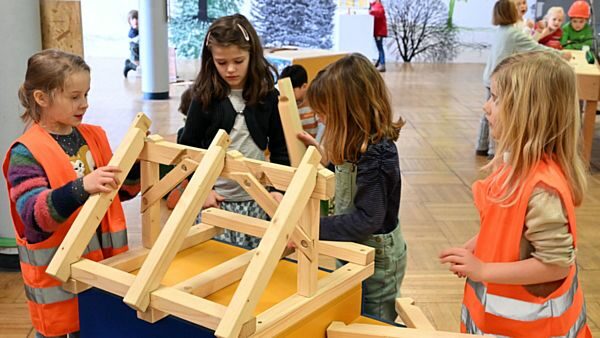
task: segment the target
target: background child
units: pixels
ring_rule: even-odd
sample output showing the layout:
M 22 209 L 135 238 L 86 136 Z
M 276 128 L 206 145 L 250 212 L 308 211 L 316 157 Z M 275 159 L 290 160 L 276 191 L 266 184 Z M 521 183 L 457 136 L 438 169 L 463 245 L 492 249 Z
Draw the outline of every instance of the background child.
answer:
M 224 129 L 232 139 L 229 149 L 239 150 L 245 157 L 265 160 L 264 149 L 269 149 L 271 162 L 288 165 L 290 164 L 278 109 L 278 93 L 275 89 L 273 76 L 276 72 L 263 56 L 262 46 L 254 28 L 244 16 L 238 14 L 220 18 L 212 23 L 207 33 L 204 43 L 201 69 L 194 83 L 191 103 L 180 143 L 201 148 L 207 148 L 219 129 Z M 258 218 L 267 219 L 267 215 L 249 195 L 235 181 L 219 178 L 203 207 L 221 207 L 222 209 Z M 226 231 L 221 238 L 227 241 L 250 248 L 258 246 L 258 239 L 241 233 Z M 277 200 L 283 196 L 277 192 L 271 192 Z
M 590 5 L 585 1 L 575 1 L 569 9 L 568 14 L 571 21 L 562 27 L 563 33 L 561 40 L 561 44 L 565 49 L 578 50 L 582 50 L 584 45 L 592 48 L 594 40 L 593 29 L 587 22 L 590 17 Z
M 303 130 L 310 134 L 314 138 L 316 138 L 319 124 L 315 114 L 310 106 L 308 101 L 306 98 L 306 93 L 308 89 L 308 78 L 307 73 L 304 67 L 300 65 L 290 65 L 283 69 L 279 78 L 290 78 L 294 91 L 295 98 L 300 116 L 300 120 L 302 124 Z
M 383 43 L 383 39 L 387 36 L 387 24 L 385 12 L 385 8 L 380 0 L 377 0 L 370 3 L 369 8 L 369 14 L 374 17 L 374 37 L 376 45 L 378 52 L 378 59 L 375 65 L 378 71 L 382 72 L 386 72 L 385 61 L 385 52 Z
M 513 0 L 498 0 L 494 6 L 493 13 L 493 25 L 498 26 L 487 63 L 484 71 L 483 78 L 484 85 L 486 89 L 486 101 L 489 97 L 490 76 L 497 64 L 505 58 L 516 53 L 539 50 L 554 50 L 539 44 L 515 25 L 519 18 L 519 13 Z M 488 120 L 483 116 L 480 123 L 480 128 L 476 152 L 477 156 L 486 156 L 493 157 L 494 153 L 494 142 L 489 136 L 489 131 Z M 564 53 L 565 59 L 572 56 L 568 53 Z
M 586 321 L 586 312 L 581 287 L 578 283 L 575 259 L 576 245 L 576 220 L 574 207 L 581 204 L 586 186 L 586 168 L 579 152 L 580 117 L 577 96 L 576 76 L 568 63 L 551 53 L 537 52 L 512 56 L 501 62 L 492 74 L 491 96 L 484 106 L 493 136 L 498 142 L 498 154 L 487 167 L 495 170 L 489 177 L 473 184 L 474 202 L 480 214 L 481 224 L 479 233 L 461 247 L 444 250 L 440 255 L 441 263 L 450 263 L 450 270 L 460 277 L 467 277 L 464 296 L 461 328 L 464 332 L 515 337 L 591 337 Z M 550 306 L 553 314 L 547 314 Z
M 308 89 L 308 98 L 314 110 L 325 124 L 324 145 L 321 149 L 325 162 L 329 160 L 335 164 L 336 177 L 335 216 L 322 217 L 320 223 L 320 240 L 352 241 L 376 248 L 375 272 L 363 285 L 363 309 L 365 313 L 390 321 L 397 317 L 393 302 L 398 295 L 406 266 L 406 245 L 400 229 L 398 215 L 400 205 L 401 181 L 398 153 L 395 144 L 404 121 L 400 119 L 394 123 L 388 92 L 382 77 L 368 60 L 360 54 L 351 54 L 332 64 L 318 74 Z M 319 144 L 307 133 L 297 135 L 306 145 L 315 145 L 319 150 Z
M 24 82 L 19 91 L 19 98 L 25 110 L 21 117 L 25 122 L 32 123 L 31 127 L 12 144 L 4 161 L 3 172 L 9 189 L 11 213 L 14 226 L 30 313 L 37 337 L 65 336 L 79 332 L 77 296 L 63 290 L 60 282 L 44 272 L 46 268 L 68 231 L 80 208 L 91 194 L 109 192 L 118 186 L 116 174 L 121 171 L 116 167 L 106 166 L 112 155 L 108 141 L 102 127 L 80 124 L 88 107 L 87 96 L 90 86 L 90 70 L 87 64 L 78 56 L 55 50 L 46 50 L 35 54 L 29 58 Z M 139 191 L 139 166 L 133 169 L 102 220 L 97 233 L 89 243 L 84 257 L 98 261 L 127 250 L 127 238 L 124 214 L 119 200 L 133 198 Z
M 560 41 L 562 37 L 563 32 L 561 27 L 564 21 L 565 12 L 561 7 L 551 7 L 544 18 L 544 20 L 539 22 L 536 27 L 536 32 L 534 37 L 539 43 L 552 48 L 560 50 L 563 49 L 562 45 Z
M 132 70 L 136 71 L 139 64 L 139 41 L 138 18 L 138 10 L 131 10 L 128 14 L 128 21 L 130 28 L 128 33 L 128 37 L 130 40 L 130 59 L 125 60 L 124 72 L 123 70 L 124 77 L 127 77 L 129 71 Z
M 522 30 L 527 36 L 531 36 L 534 28 L 534 21 L 525 17 L 528 10 L 528 5 L 526 0 L 513 0 L 516 6 L 518 13 L 518 19 L 515 25 L 518 29 Z

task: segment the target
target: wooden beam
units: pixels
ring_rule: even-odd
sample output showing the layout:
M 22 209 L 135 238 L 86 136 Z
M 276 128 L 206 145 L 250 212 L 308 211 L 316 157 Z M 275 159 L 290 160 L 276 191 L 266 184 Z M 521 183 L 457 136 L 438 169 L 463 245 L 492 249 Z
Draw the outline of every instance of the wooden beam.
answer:
M 61 281 L 66 282 L 70 276 L 70 265 L 78 260 L 81 256 L 91 239 L 96 233 L 96 229 L 99 224 L 98 220 L 102 219 L 118 190 L 118 188 L 108 193 L 102 193 L 91 195 L 83 206 L 46 270 L 47 273 Z M 120 145 L 107 165 L 119 167 L 122 171 L 116 175 L 119 182 L 122 184 L 137 158 L 144 145 L 144 139 L 151 122 L 144 114 L 138 113 Z
M 166 195 L 181 182 L 193 173 L 198 166 L 199 163 L 188 158 L 183 158 L 176 167 L 175 167 L 159 181 L 142 194 L 142 203 L 141 210 L 143 212 L 152 205 Z
M 409 328 L 403 328 L 399 327 L 368 324 L 353 324 L 347 325 L 341 322 L 334 322 L 327 328 L 327 337 L 330 338 L 452 338 L 475 337 L 475 335 L 458 333 L 438 331 L 431 331 Z
M 309 298 L 295 294 L 280 302 L 257 316 L 257 326 L 255 337 L 274 337 L 312 314 L 319 309 L 325 306 L 335 299 L 361 284 L 361 282 L 373 274 L 374 270 L 374 263 L 364 266 L 357 265 L 352 263 L 347 263 L 346 265 L 319 280 L 318 285 L 318 290 L 313 297 Z
M 156 310 L 167 313 L 194 323 L 214 330 L 220 321 L 225 310 L 225 306 L 205 299 L 194 296 L 171 287 L 162 287 L 151 294 L 151 306 Z M 132 274 L 95 262 L 86 259 L 82 259 L 72 265 L 74 279 L 87 283 L 95 287 L 119 296 L 124 296 L 134 282 L 136 277 Z
M 242 329 L 242 325 L 252 318 L 252 314 L 274 271 L 280 256 L 284 249 L 296 225 L 315 186 L 317 169 L 321 157 L 317 149 L 311 148 L 306 153 L 291 182 L 287 192 L 284 196 L 277 211 L 274 216 L 269 227 L 259 245 L 254 256 L 231 301 L 224 316 L 215 333 L 216 337 L 237 337 Z
M 160 218 L 160 201 L 151 201 L 153 202 L 145 205 L 141 203 L 142 223 L 142 245 L 146 248 L 151 248 L 158 237 L 161 229 Z M 156 185 L 159 181 L 159 164 L 157 163 L 145 161 L 141 161 L 141 185 L 142 201 L 144 201 L 144 195 Z
M 202 220 L 205 224 L 220 228 L 222 228 L 244 233 L 257 237 L 262 237 L 269 226 L 270 222 L 252 217 L 236 214 L 232 212 L 214 208 L 209 208 L 202 211 Z M 375 250 L 370 247 L 356 243 L 350 242 L 322 241 L 317 241 L 316 245 L 320 254 L 336 258 L 345 261 L 361 265 L 367 265 L 373 262 Z
M 278 87 L 281 94 L 279 98 L 278 108 L 286 142 L 288 152 L 291 164 L 290 165 L 297 168 L 306 150 L 306 147 L 303 142 L 298 139 L 297 135 L 303 131 L 303 130 L 295 98 L 294 91 L 290 78 L 278 79 Z
M 52 48 L 61 50 L 75 54 L 84 57 L 83 42 L 83 35 L 81 15 L 81 5 L 79 0 L 40 0 L 40 6 L 42 45 L 42 49 L 48 49 Z
M 123 299 L 124 302 L 139 311 L 145 311 L 150 303 L 150 293 L 158 288 L 161 281 L 182 244 L 187 234 L 224 165 L 225 151 L 230 142 L 228 135 L 221 129 L 215 137 L 202 161 L 193 175 L 179 202 L 176 206 L 162 230 L 160 235 L 141 268 L 133 284 Z
M 291 167 L 268 162 L 245 158 L 243 163 L 230 160 L 229 154 L 234 153 L 240 153 L 235 151 L 229 151 L 221 177 L 229 178 L 228 175 L 234 172 L 250 172 L 264 185 L 272 186 L 279 190 L 286 191 L 294 174 L 298 170 Z M 151 143 L 148 141 L 139 157 L 140 160 L 145 160 L 158 163 L 171 165 L 179 163 L 183 157 L 188 157 L 195 161 L 199 162 L 205 154 L 206 150 L 163 141 Z M 310 197 L 322 200 L 327 200 L 333 197 L 335 193 L 335 177 L 333 173 L 326 169 L 319 169 L 315 188 Z
M 432 324 L 427 318 L 420 308 L 414 305 L 415 301 L 411 298 L 407 297 L 406 297 L 396 299 L 395 308 L 403 324 L 410 328 L 414 328 L 426 331 L 436 331 L 435 327 Z
M 173 286 L 173 288 L 201 297 L 205 297 L 218 291 L 240 280 L 246 270 L 250 261 L 255 254 L 255 250 L 251 250 L 216 266 L 197 275 L 187 280 L 181 282 Z
M 299 230 L 306 234 L 307 238 L 294 242 L 298 249 L 298 271 L 297 278 L 298 294 L 307 297 L 311 297 L 317 292 L 318 272 L 319 264 L 317 248 L 315 244 L 319 238 L 320 206 L 320 201 L 316 199 L 311 198 L 306 205 L 304 212 L 299 222 Z

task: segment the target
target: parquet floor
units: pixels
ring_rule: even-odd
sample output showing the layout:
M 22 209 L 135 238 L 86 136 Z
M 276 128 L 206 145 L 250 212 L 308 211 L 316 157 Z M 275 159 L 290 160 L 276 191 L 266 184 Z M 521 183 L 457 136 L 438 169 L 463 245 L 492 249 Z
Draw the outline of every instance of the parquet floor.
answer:
M 402 202 L 400 216 L 402 229 L 409 246 L 408 270 L 402 288 L 403 295 L 413 297 L 439 330 L 458 331 L 464 279 L 457 278 L 438 263 L 437 255 L 441 249 L 461 244 L 475 233 L 478 227 L 478 216 L 472 202 L 470 187 L 473 181 L 484 176 L 479 169 L 486 161 L 473 155 L 483 99 L 481 80 L 483 65 L 461 64 L 445 65 L 390 65 L 384 77 L 392 94 L 394 110 L 408 121 L 398 142 L 403 176 Z M 91 59 L 92 85 L 87 122 L 104 125 L 114 146 L 118 144 L 134 115 L 143 110 L 153 121 L 152 132 L 171 137 L 183 123 L 177 108 L 184 85 L 171 85 L 171 100 L 165 101 L 143 101 L 140 97 L 141 78 L 133 76 L 124 81 L 122 77 L 122 59 Z M 600 232 L 595 230 L 600 211 L 600 138 L 597 129 L 593 154 L 590 187 L 583 206 L 577 209 L 579 238 L 578 265 L 587 303 L 589 322 L 594 334 L 600 334 L 600 245 Z M 18 273 L 0 272 L 0 337 L 32 337 L 21 279 Z M 125 203 L 132 245 L 139 245 L 139 200 Z M 185 79 L 192 78 L 197 66 L 190 64 L 180 68 L 180 75 Z

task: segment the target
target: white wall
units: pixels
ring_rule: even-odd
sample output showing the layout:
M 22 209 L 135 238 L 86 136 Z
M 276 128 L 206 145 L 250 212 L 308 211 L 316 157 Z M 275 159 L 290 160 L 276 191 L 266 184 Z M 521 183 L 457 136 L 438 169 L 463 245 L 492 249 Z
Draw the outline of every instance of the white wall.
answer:
M 127 21 L 128 12 L 132 9 L 139 9 L 138 0 L 81 0 L 82 21 L 84 41 L 84 52 L 86 56 L 99 57 L 112 57 L 125 58 L 129 56 L 129 40 L 127 35 L 129 30 L 129 25 Z

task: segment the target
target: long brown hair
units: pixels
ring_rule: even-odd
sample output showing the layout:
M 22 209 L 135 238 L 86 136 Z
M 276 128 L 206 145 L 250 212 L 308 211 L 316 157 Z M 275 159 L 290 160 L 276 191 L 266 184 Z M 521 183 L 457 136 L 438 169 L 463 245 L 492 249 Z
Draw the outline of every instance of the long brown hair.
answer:
M 499 111 L 495 128 L 499 128 L 496 156 L 487 168 L 502 168 L 502 174 L 497 175 L 504 192 L 496 201 L 509 205 L 514 203 L 520 191 L 521 181 L 531 173 L 537 163 L 547 158 L 553 159 L 561 168 L 570 186 L 575 205 L 581 204 L 587 185 L 587 171 L 581 155 L 580 132 L 580 117 L 575 73 L 571 66 L 557 55 L 547 52 L 532 52 L 513 55 L 505 59 L 497 66 L 492 75 L 492 81 L 495 81 L 498 100 Z M 508 153 L 509 157 L 504 165 L 503 153 Z
M 394 123 L 388 91 L 383 79 L 373 65 L 363 56 L 359 54 L 351 54 L 330 65 L 318 74 L 309 87 L 307 95 L 312 109 L 318 114 L 325 118 L 324 148 L 330 160 L 335 164 L 339 164 L 345 161 L 356 162 L 359 156 L 366 151 L 369 143 L 378 143 L 384 138 L 392 140 L 397 140 L 400 128 L 405 124 L 401 117 Z
M 512 25 L 519 21 L 519 12 L 514 0 L 500 0 L 495 3 L 493 10 L 492 20 L 492 24 L 496 26 L 503 26 Z
M 260 102 L 274 87 L 274 76 L 276 69 L 264 58 L 262 46 L 256 31 L 246 17 L 240 14 L 225 16 L 214 21 L 209 28 L 204 41 L 201 59 L 201 69 L 194 83 L 193 97 L 205 110 L 215 100 L 225 99 L 230 92 L 230 87 L 219 75 L 215 65 L 211 49 L 214 45 L 224 47 L 235 45 L 241 49 L 249 52 L 248 70 L 243 91 L 243 97 L 249 106 L 253 106 Z
M 41 115 L 41 111 L 40 107 L 35 100 L 33 95 L 34 91 L 39 90 L 47 94 L 52 101 L 56 90 L 63 90 L 65 83 L 69 76 L 76 72 L 83 71 L 90 72 L 90 68 L 80 56 L 54 49 L 48 49 L 33 54 L 28 60 L 26 73 L 24 82 L 18 90 L 18 94 L 21 105 L 25 108 L 24 112 L 20 116 L 25 123 L 35 122 L 39 122 Z

